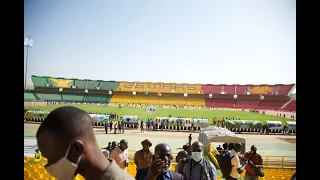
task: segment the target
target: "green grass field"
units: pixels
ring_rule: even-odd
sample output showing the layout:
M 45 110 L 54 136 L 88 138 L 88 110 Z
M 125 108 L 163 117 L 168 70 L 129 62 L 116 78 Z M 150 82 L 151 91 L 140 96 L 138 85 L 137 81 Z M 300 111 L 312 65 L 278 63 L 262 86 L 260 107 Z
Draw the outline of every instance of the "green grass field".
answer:
M 206 110 L 184 109 L 161 108 L 157 108 L 156 111 L 151 113 L 147 112 L 145 108 L 131 107 L 122 107 L 122 108 L 111 106 L 84 105 L 71 105 L 80 108 L 88 112 L 99 113 L 115 113 L 124 115 L 139 116 L 139 119 L 146 120 L 147 118 L 162 117 L 167 117 L 170 115 L 173 117 L 181 116 L 185 117 L 189 117 L 208 118 L 211 125 L 213 118 L 233 117 L 238 118 L 242 120 L 260 120 L 263 124 L 267 120 L 271 120 L 282 121 L 285 125 L 285 121 L 288 121 L 289 119 L 267 115 L 264 115 L 247 112 L 242 111 L 222 110 Z M 24 107 L 27 109 L 38 109 L 50 111 L 54 109 L 64 105 L 55 105 L 51 106 L 42 106 Z

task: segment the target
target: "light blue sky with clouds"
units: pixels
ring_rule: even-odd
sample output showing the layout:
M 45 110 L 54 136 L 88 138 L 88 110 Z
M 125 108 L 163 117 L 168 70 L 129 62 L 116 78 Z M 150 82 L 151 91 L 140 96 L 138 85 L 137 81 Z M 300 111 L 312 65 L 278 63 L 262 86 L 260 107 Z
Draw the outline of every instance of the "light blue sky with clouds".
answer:
M 34 46 L 29 48 L 28 63 L 28 84 L 32 84 L 30 76 L 32 75 L 100 80 L 170 82 L 206 83 L 211 84 L 288 84 L 296 82 L 296 4 L 295 0 L 180 0 L 163 0 L 159 1 L 141 0 L 94 0 L 90 1 L 80 0 L 25 0 L 24 15 L 24 36 L 33 36 Z

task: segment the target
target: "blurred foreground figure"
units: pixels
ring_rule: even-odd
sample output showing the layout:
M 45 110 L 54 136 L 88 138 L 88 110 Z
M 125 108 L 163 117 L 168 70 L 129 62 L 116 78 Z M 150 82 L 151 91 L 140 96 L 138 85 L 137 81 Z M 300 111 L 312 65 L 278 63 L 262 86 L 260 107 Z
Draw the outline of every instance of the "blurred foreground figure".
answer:
M 51 112 L 40 126 L 37 132 L 36 136 L 39 148 L 42 153 L 42 155 L 48 159 L 48 163 L 45 167 L 48 173 L 60 180 L 73 180 L 75 176 L 79 173 L 87 180 L 104 180 L 111 179 L 120 180 L 133 179 L 129 174 L 118 166 L 114 160 L 105 158 L 105 157 L 97 143 L 92 126 L 92 119 L 87 112 L 75 107 L 65 106 L 56 109 Z

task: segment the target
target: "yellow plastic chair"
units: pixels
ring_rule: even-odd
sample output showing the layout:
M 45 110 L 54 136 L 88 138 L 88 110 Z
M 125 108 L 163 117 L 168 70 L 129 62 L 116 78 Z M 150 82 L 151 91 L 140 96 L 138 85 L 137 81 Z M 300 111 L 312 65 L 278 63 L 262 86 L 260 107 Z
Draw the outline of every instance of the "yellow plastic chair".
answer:
M 30 166 L 26 168 L 31 172 L 32 170 L 32 172 L 37 170 L 36 169 L 34 166 Z
M 39 172 L 35 171 L 33 172 L 31 172 L 31 176 L 37 179 L 42 178 L 42 176 Z
M 44 167 L 39 167 L 41 168 L 37 168 L 37 171 L 41 173 L 42 174 L 43 174 L 47 173 Z
M 24 173 L 24 177 L 31 177 L 31 173 L 29 171 L 25 170 Z
M 24 180 L 35 180 L 35 178 L 31 177 L 25 177 Z
M 46 174 L 43 174 L 43 178 L 46 178 L 50 180 L 55 179 L 55 178 L 48 173 L 44 173 Z

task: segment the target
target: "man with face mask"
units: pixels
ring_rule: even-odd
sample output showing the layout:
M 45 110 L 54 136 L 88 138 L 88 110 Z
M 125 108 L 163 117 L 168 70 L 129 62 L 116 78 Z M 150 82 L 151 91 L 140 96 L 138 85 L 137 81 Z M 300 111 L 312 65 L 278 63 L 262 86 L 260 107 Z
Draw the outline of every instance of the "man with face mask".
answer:
M 181 174 L 174 172 L 170 171 L 171 167 L 171 159 L 172 161 L 173 157 L 171 154 L 171 148 L 168 144 L 162 143 L 158 144 L 155 148 L 155 154 L 153 157 L 152 163 L 150 167 L 140 169 L 137 171 L 136 178 L 138 180 L 183 180 L 183 176 Z
M 128 158 L 128 154 L 127 147 L 128 149 L 128 144 L 127 140 L 123 139 L 120 142 L 120 143 L 119 147 L 115 148 L 111 153 L 110 158 L 114 159 L 120 168 L 125 169 L 128 165 L 129 161 Z
M 137 170 L 151 166 L 153 155 L 149 148 L 153 145 L 152 144 L 148 139 L 145 139 L 145 140 L 141 142 L 143 149 L 138 151 L 134 154 L 134 163 L 136 164 L 137 168 Z
M 48 160 L 48 162 L 44 169 L 58 180 L 73 180 L 75 175 L 80 174 L 87 180 L 99 180 L 116 179 L 120 180 L 133 179 L 129 174 L 118 166 L 114 160 L 105 158 L 96 140 L 92 125 L 92 119 L 87 112 L 75 107 L 65 106 L 53 110 L 46 118 L 39 128 L 36 135 L 38 146 L 42 153 Z
M 210 162 L 203 158 L 203 145 L 200 141 L 195 141 L 191 146 L 191 154 L 190 158 L 184 159 L 180 161 L 178 165 L 179 169 L 179 173 L 183 175 L 184 179 L 185 180 L 193 180 L 202 179 L 211 180 L 215 180 L 217 179 L 216 170 L 215 166 Z

